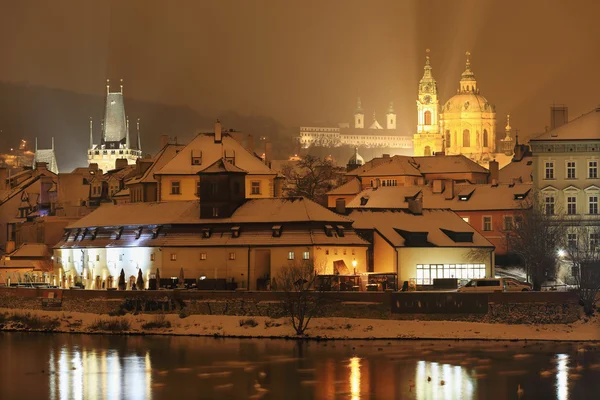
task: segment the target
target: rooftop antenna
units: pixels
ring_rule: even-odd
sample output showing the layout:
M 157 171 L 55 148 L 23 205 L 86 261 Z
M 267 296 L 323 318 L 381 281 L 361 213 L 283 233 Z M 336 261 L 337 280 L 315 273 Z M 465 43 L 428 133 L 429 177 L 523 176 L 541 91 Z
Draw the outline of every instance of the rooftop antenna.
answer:
M 120 79 L 120 93 L 123 94 L 123 79 Z
M 106 84 L 107 94 L 111 93 L 110 92 L 110 80 L 108 79 L 106 80 Z
M 140 152 L 141 150 L 141 145 L 140 128 L 140 119 L 138 116 L 136 124 L 137 130 L 137 148 Z
M 93 121 L 91 116 L 89 119 L 89 126 L 90 138 L 89 136 L 90 144 L 90 149 L 94 148 L 93 147 Z

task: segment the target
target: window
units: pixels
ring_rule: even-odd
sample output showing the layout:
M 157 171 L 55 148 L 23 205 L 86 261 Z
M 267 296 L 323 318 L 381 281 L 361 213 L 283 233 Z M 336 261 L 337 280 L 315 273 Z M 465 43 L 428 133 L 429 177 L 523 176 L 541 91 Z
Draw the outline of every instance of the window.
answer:
M 588 197 L 589 210 L 589 214 L 592 214 L 597 215 L 598 213 L 598 195 L 592 195 Z
M 212 212 L 212 216 L 214 217 L 218 217 L 219 215 L 219 211 L 218 207 L 213 207 Z
M 200 181 L 196 182 L 196 194 L 199 198 L 200 194 L 200 187 L 201 189 Z
M 171 194 L 173 195 L 177 195 L 181 194 L 180 187 L 180 182 L 178 181 L 172 181 L 171 184 Z
M 513 216 L 509 215 L 505 215 L 504 218 L 504 229 L 505 231 L 509 231 L 513 229 Z
M 490 216 L 484 216 L 483 219 L 483 231 L 492 231 L 492 217 Z
M 150 261 L 155 261 L 155 253 L 151 253 L 150 256 Z
M 448 130 L 446 130 L 445 135 L 445 146 L 446 148 L 450 148 L 451 146 L 451 138 L 450 131 Z
M 489 143 L 488 134 L 487 130 L 484 129 L 483 134 L 483 147 L 489 147 Z
M 100 255 L 96 255 L 96 261 L 100 261 Z
M 171 253 L 170 256 L 170 260 L 172 261 L 176 261 L 177 259 L 177 255 L 175 253 Z
M 431 111 L 425 111 L 424 116 L 424 125 L 431 125 Z
M 575 233 L 568 233 L 567 236 L 567 246 L 572 249 L 577 247 L 577 234 Z
M 235 252 L 230 252 L 229 255 L 229 260 L 234 260 L 236 259 L 236 255 Z
M 119 261 L 123 261 L 123 254 L 120 254 L 119 257 Z
M 206 260 L 207 258 L 207 253 L 205 252 L 201 252 L 200 255 L 200 260 Z
M 552 161 L 549 161 L 545 162 L 545 179 L 554 179 L 554 162 Z
M 465 222 L 469 223 L 470 219 L 467 215 L 466 217 L 462 217 L 462 218 Z
M 462 142 L 463 147 L 470 147 L 470 132 L 468 129 L 464 129 L 466 130 L 463 130 L 463 144 Z
M 595 250 L 598 246 L 600 243 L 600 233 L 590 233 L 590 249 L 591 249 Z
M 444 278 L 455 279 L 472 279 L 485 278 L 486 274 L 486 269 L 485 264 L 431 264 L 417 264 L 417 271 L 416 283 L 419 285 L 432 285 L 434 279 Z
M 295 253 L 293 251 L 289 251 L 291 252 L 288 252 L 288 260 L 294 260 L 295 258 Z
M 567 164 L 567 179 L 576 179 L 576 165 L 575 161 L 568 161 Z
M 555 200 L 554 196 L 549 195 L 544 198 L 545 214 L 548 215 L 554 215 L 555 211 Z
M 588 161 L 588 178 L 595 179 L 599 178 L 598 177 L 598 161 L 594 160 L 590 160 L 592 161 Z
M 304 253 L 303 251 L 303 260 L 309 260 L 310 256 L 310 252 L 309 251 L 305 251 Z
M 567 199 L 567 214 L 571 215 L 575 215 L 577 213 L 576 206 L 576 197 L 574 196 L 568 196 Z
M 252 181 L 251 184 L 251 194 L 255 195 L 259 195 L 260 193 L 260 181 Z
M 329 250 L 327 250 L 329 249 L 325 250 L 325 254 L 328 255 L 329 255 Z

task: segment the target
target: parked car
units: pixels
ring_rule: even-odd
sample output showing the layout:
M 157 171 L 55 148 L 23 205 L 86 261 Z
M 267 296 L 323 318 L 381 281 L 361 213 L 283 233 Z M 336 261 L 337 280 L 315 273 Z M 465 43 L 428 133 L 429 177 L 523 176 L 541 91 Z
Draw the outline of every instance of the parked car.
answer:
M 458 292 L 501 292 L 528 291 L 532 288 L 530 284 L 521 282 L 512 278 L 484 278 L 480 279 L 474 279 L 470 281 L 465 285 L 458 289 Z

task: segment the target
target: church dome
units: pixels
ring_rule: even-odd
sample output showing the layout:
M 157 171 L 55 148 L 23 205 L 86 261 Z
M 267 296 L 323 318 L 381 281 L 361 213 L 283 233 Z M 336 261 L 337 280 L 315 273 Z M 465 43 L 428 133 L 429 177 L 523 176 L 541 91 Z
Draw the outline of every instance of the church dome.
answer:
M 355 148 L 355 152 L 350 158 L 348 162 L 349 165 L 355 165 L 360 166 L 364 165 L 364 160 L 358 153 L 358 148 Z
M 444 104 L 442 112 L 494 112 L 494 108 L 492 104 L 489 103 L 485 97 L 477 93 L 471 92 L 460 92 L 452 97 Z

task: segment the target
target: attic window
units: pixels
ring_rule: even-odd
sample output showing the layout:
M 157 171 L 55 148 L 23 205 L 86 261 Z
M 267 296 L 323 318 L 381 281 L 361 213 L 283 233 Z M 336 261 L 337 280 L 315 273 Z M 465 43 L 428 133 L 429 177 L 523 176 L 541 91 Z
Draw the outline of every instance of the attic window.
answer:
M 240 235 L 240 228 L 239 226 L 235 226 L 231 228 L 232 236 L 232 238 L 238 238 Z
M 98 228 L 94 228 L 92 229 L 91 230 L 91 239 L 94 240 L 95 240 L 98 232 Z
M 157 226 L 152 229 L 152 238 L 155 239 L 157 238 L 160 230 L 161 226 Z
M 433 245 L 428 242 L 428 232 L 417 232 L 407 231 L 395 228 L 393 229 L 405 240 L 404 247 L 430 247 Z
M 325 231 L 326 236 L 331 237 L 333 234 L 333 227 L 330 225 L 325 225 L 324 229 Z
M 84 240 L 87 233 L 88 233 L 88 229 L 86 227 L 82 232 L 82 234 L 80 238 L 80 241 Z
M 440 230 L 456 243 L 472 243 L 473 241 L 473 232 L 459 232 L 440 228 Z
M 472 195 L 475 189 L 472 189 L 468 192 L 459 194 L 458 197 L 460 201 L 468 201 Z
M 121 227 L 119 228 L 114 231 L 115 235 L 115 239 L 118 240 L 119 240 L 121 236 L 123 231 L 123 227 Z
M 225 150 L 225 161 L 231 163 L 229 164 L 235 165 L 235 151 L 233 150 Z
M 209 228 L 203 228 L 202 231 L 202 237 L 207 239 L 211 237 L 211 229 Z
M 531 164 L 532 166 L 532 161 L 527 161 L 526 165 L 530 166 Z
M 339 237 L 344 237 L 344 227 L 340 225 L 337 225 L 336 228 L 337 233 Z
M 192 149 L 191 158 L 191 164 L 194 165 L 201 165 L 202 163 L 202 151 L 198 149 Z
M 68 240 L 70 236 L 70 231 L 66 230 L 68 231 L 65 231 L 64 236 L 63 234 L 64 241 L 68 241 Z
M 369 199 L 368 197 L 361 197 L 360 200 L 360 204 L 361 206 L 365 206 L 367 203 Z
M 514 197 L 515 200 L 521 200 L 525 198 L 525 195 L 523 194 L 515 194 Z
M 275 237 L 281 237 L 282 229 L 281 225 L 274 225 L 272 228 L 272 236 Z
M 142 231 L 142 227 L 138 227 L 135 231 L 135 238 L 136 240 L 140 238 L 141 236 Z

